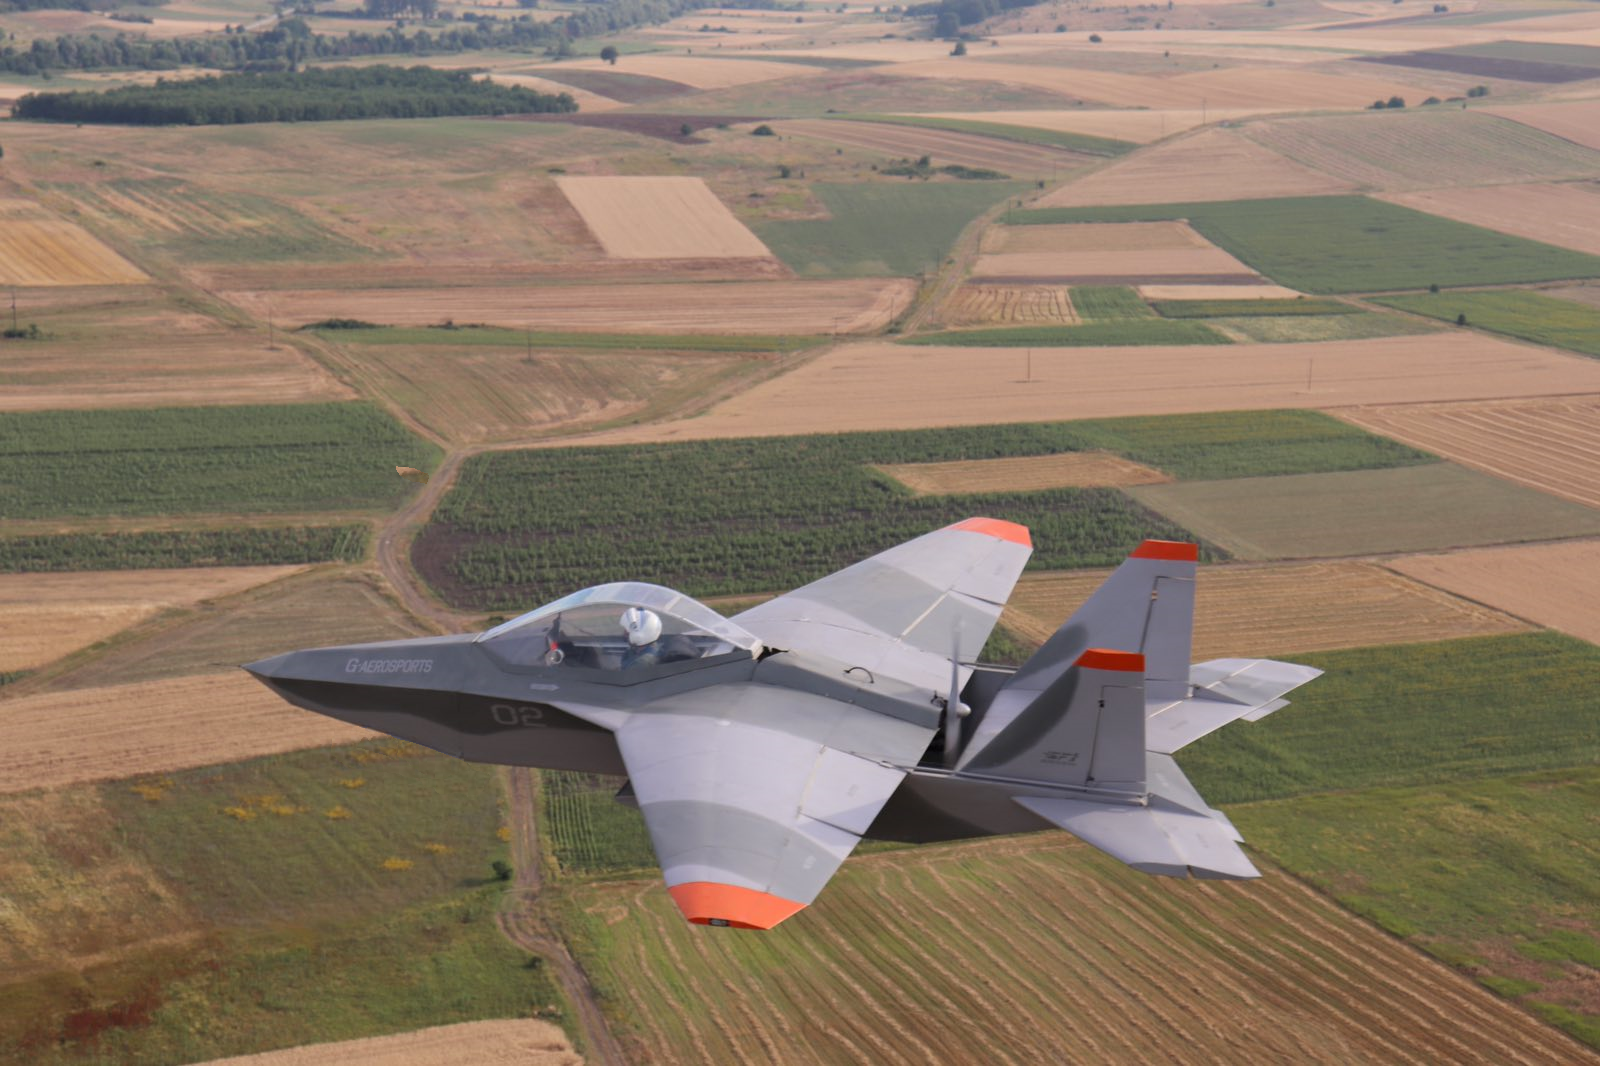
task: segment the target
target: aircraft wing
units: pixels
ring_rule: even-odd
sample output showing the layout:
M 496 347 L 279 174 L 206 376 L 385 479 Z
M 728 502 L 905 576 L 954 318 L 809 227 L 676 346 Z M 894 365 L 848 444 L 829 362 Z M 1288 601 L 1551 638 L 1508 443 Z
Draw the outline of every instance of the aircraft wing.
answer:
M 769 929 L 812 902 L 860 839 L 906 774 L 892 763 L 912 766 L 932 737 L 933 727 L 907 722 L 826 697 L 751 683 L 705 689 L 652 702 L 629 716 L 615 736 L 669 891 L 687 919 L 695 923 Z
M 1025 526 L 990 518 L 970 518 L 892 548 L 740 614 L 733 619 L 772 647 L 811 652 L 858 665 L 910 683 L 948 690 L 952 651 L 968 662 L 980 653 L 1032 551 L 1031 537 Z

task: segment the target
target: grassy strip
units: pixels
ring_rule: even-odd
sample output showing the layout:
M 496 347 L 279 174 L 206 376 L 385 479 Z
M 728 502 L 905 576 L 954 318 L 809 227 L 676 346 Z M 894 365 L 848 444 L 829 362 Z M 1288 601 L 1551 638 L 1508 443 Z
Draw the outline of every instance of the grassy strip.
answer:
M 1170 300 L 1156 301 L 1151 305 L 1161 317 L 1177 319 L 1227 317 L 1359 314 L 1361 309 L 1344 301 L 1306 298 Z
M 1073 307 L 1082 318 L 1091 322 L 1131 319 L 1149 319 L 1155 317 L 1155 313 L 1147 302 L 1130 286 L 1089 285 L 1072 287 L 1070 294 Z
M 316 563 L 332 561 L 355 562 L 365 557 L 371 530 L 365 523 L 348 525 L 247 529 L 146 531 L 127 533 L 72 533 L 0 538 L 0 573 L 50 572 Z
M 1600 257 L 1539 243 L 1360 196 L 1327 196 L 1240 201 L 1022 210 L 1005 215 L 1007 225 L 1088 222 L 1118 222 L 1186 219 L 1200 233 L 1261 273 L 1286 286 L 1312 293 L 1370 292 L 1429 287 L 1524 283 L 1600 276 Z
M 1373 301 L 1389 307 L 1451 322 L 1460 321 L 1463 315 L 1467 325 L 1600 358 L 1600 308 L 1522 290 L 1414 294 L 1380 298 Z
M 903 338 L 899 344 L 932 346 L 1021 347 L 1126 346 L 1155 345 L 1212 345 L 1233 343 L 1228 337 L 1197 321 L 1173 321 L 1152 319 L 1094 322 L 1073 326 L 1037 326 L 949 331 Z
M 1600 666 L 1600 648 L 1560 633 L 1544 632 L 1307 654 L 1295 659 L 1325 669 L 1325 675 L 1293 694 L 1291 706 L 1258 723 L 1235 725 L 1203 738 L 1181 752 L 1180 762 L 1211 803 L 1241 803 L 1321 792 L 1438 784 L 1510 773 L 1593 765 L 1600 761 L 1600 693 L 1591 682 Z
M 1600 890 L 1600 840 L 1593 831 L 1594 810 L 1600 809 L 1600 770 L 1592 767 L 1419 787 L 1336 793 L 1234 808 L 1229 813 L 1254 848 L 1339 900 L 1342 904 L 1470 974 L 1586 1042 L 1600 1049 L 1600 1015 L 1575 994 L 1600 966 Z
M 836 119 L 938 129 L 984 136 L 1042 146 L 1062 148 L 1087 154 L 1108 157 L 1120 156 L 1141 146 L 1136 143 L 1089 135 L 988 121 L 925 116 L 857 113 L 829 116 Z
M 775 335 L 645 334 L 525 331 L 486 326 L 462 326 L 345 328 L 312 330 L 318 337 L 335 342 L 386 345 L 490 346 L 541 349 L 672 350 L 711 352 L 786 352 L 825 343 L 828 338 L 804 335 L 787 336 Z
M 1430 461 L 1425 454 L 1310 412 L 1253 412 L 1060 423 L 490 453 L 470 459 L 416 544 L 414 559 L 431 584 L 453 602 L 486 610 L 523 607 L 602 581 L 636 578 L 641 572 L 695 595 L 735 595 L 793 587 L 922 533 L 973 514 L 993 514 L 1033 526 L 1038 568 L 1110 565 L 1143 536 L 1187 536 L 1180 527 L 1127 504 L 1125 494 L 1108 490 L 1062 489 L 1017 493 L 916 497 L 875 465 L 1109 450 L 1182 477 L 1209 478 L 1395 466 Z M 685 492 L 683 486 L 715 484 L 716 492 Z

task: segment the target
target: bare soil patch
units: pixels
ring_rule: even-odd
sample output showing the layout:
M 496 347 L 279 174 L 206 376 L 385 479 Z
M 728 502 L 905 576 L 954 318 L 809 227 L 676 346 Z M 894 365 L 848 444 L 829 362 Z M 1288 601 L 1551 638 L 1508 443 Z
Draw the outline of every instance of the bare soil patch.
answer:
M 145 274 L 79 226 L 56 217 L 32 201 L 0 198 L 0 286 L 57 286 L 139 284 L 149 280 Z
M 270 303 L 282 320 L 302 324 L 343 316 L 394 325 L 427 325 L 449 320 L 524 328 L 605 332 L 705 333 L 708 328 L 722 334 L 801 334 L 870 332 L 886 325 L 898 307 L 904 307 L 915 285 L 907 279 L 794 280 L 790 281 L 664 284 L 556 285 L 431 289 L 301 290 L 227 293 L 228 298 L 255 313 L 264 314 Z
M 542 93 L 566 93 L 572 96 L 579 106 L 581 113 L 603 112 L 628 106 L 624 102 L 579 87 L 532 75 L 496 72 L 485 76 L 498 83 L 528 88 Z
M 1506 233 L 1593 254 L 1600 254 L 1600 183 L 1496 185 L 1478 188 L 1441 188 L 1388 196 L 1389 200 L 1424 211 Z
M 1320 195 L 1352 191 L 1352 185 L 1304 167 L 1229 130 L 1213 129 L 1148 148 L 1053 191 L 1034 205 L 1040 208 L 1150 203 L 1197 202 Z
M 965 284 L 958 288 L 940 310 L 940 319 L 952 326 L 997 324 L 1071 324 L 1080 321 L 1071 303 L 1068 287 L 1061 285 L 1005 285 Z
M 564 63 L 547 69 L 540 67 L 540 76 L 559 85 L 567 85 L 626 104 L 650 102 L 680 95 L 692 91 L 692 87 L 686 83 L 639 73 L 620 72 L 607 69 L 583 68 Z
M 1462 551 L 1441 555 L 1409 556 L 1389 561 L 1390 569 L 1509 613 L 1595 643 L 1600 643 L 1600 614 L 1594 607 L 1600 600 L 1600 541 L 1588 541 Z
M 712 127 L 758 121 L 758 116 L 740 115 L 661 114 L 629 111 L 619 112 L 604 109 L 599 112 L 582 110 L 568 114 L 535 114 L 503 117 L 505 121 L 563 123 L 639 134 L 684 144 L 708 144 L 707 138 L 697 136 L 696 132 Z M 691 132 L 683 133 L 686 125 Z
M 612 259 L 772 258 L 772 252 L 719 201 L 702 179 L 696 177 L 566 176 L 557 178 L 557 184 Z
M 980 121 L 1117 139 L 1143 144 L 1162 139 L 1206 123 L 1234 120 L 1260 113 L 1261 109 L 1169 109 L 1130 110 L 1090 109 L 1039 111 L 949 112 L 930 113 L 935 117 Z
M 1516 632 L 1529 627 L 1515 618 L 1407 579 L 1369 562 L 1340 561 L 1305 564 L 1237 565 L 1202 568 L 1196 586 L 1194 658 L 1280 656 L 1313 651 L 1391 643 L 1407 643 Z M 1028 639 L 1043 642 L 1101 583 L 1110 571 L 1025 574 L 1010 599 L 1001 622 Z
M 1557 84 L 1586 80 L 1597 76 L 1594 69 L 1564 64 L 1478 55 L 1447 51 L 1423 51 L 1377 56 L 1356 57 L 1359 61 L 1470 75 L 1476 77 L 1489 77 L 1541 84 Z
M 980 255 L 974 266 L 974 275 L 986 278 L 1055 278 L 1068 282 L 1109 277 L 1200 280 L 1213 276 L 1255 279 L 1256 273 L 1228 253 L 1217 247 L 1151 250 L 1076 252 L 1067 244 L 1060 250 L 1051 252 L 1005 253 Z
M 781 134 L 810 137 L 838 144 L 879 152 L 892 157 L 918 158 L 927 154 L 934 165 L 956 164 L 999 171 L 1010 176 L 1049 175 L 1091 162 L 1091 157 L 1063 150 L 972 134 L 884 123 L 829 120 L 791 120 L 773 127 Z
M 256 567 L 0 575 L 0 672 L 36 668 L 112 635 L 166 608 L 190 606 L 203 600 L 223 597 L 300 572 L 305 567 Z
M 1573 397 L 1466 404 L 1415 404 L 1364 407 L 1331 412 L 1347 421 L 1487 473 L 1593 507 L 1600 507 L 1600 396 Z
M 1487 113 L 1504 117 L 1586 147 L 1600 150 L 1600 98 L 1576 101 L 1497 106 L 1484 109 Z
M 560 1028 L 550 1023 L 531 1019 L 474 1022 L 435 1027 L 395 1035 L 305 1046 L 211 1061 L 201 1066 L 453 1066 L 468 1062 L 485 1066 L 582 1066 L 583 1061 Z
M 1024 381 L 1024 350 L 909 346 L 872 342 L 844 345 L 786 375 L 760 384 L 693 420 L 607 432 L 596 439 L 643 441 L 927 427 L 1223 410 L 1315 407 L 1600 393 L 1600 362 L 1541 350 L 1480 335 L 1439 333 L 1367 340 L 1207 347 L 1032 348 L 1032 381 Z
M 1168 482 L 1172 478 L 1158 470 L 1122 457 L 1103 452 L 1082 452 L 1053 455 L 966 461 L 888 465 L 876 468 L 919 494 L 947 494 L 1030 491 L 1068 487 L 1107 487 Z
M 666 80 L 696 89 L 714 90 L 821 73 L 827 68 L 796 63 L 762 61 L 757 59 L 709 59 L 702 56 L 654 53 L 628 55 L 612 66 L 597 58 L 562 62 L 559 67 L 563 76 L 573 73 L 621 74 Z
M 985 230 L 980 244 L 983 254 L 1010 254 L 1072 252 L 1084 253 L 1095 252 L 1187 251 L 1216 248 L 1185 222 L 1175 221 L 1151 222 L 1054 224 L 1018 226 L 994 225 Z

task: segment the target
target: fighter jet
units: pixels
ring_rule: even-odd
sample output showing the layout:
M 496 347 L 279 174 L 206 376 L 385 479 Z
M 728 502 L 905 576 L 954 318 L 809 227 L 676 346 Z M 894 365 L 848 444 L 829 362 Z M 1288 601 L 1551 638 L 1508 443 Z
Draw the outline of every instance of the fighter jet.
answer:
M 1255 658 L 1189 664 L 1198 549 L 1192 544 L 1147 539 L 1022 667 L 1016 669 L 975 663 L 1033 549 L 1026 527 L 994 518 L 971 518 L 912 540 L 730 618 L 669 587 L 630 581 L 585 589 L 480 633 L 296 651 L 245 667 L 292 704 L 473 761 L 626 776 L 617 798 L 641 810 L 670 894 L 689 922 L 769 930 L 811 903 L 862 838 L 928 842 L 1060 827 L 1147 874 L 1209 878 L 1258 877 L 1230 820 L 1202 800 L 1171 756 L 1183 746 L 1237 719 L 1256 721 L 1285 705 L 1283 694 L 1319 675 L 1313 668 Z

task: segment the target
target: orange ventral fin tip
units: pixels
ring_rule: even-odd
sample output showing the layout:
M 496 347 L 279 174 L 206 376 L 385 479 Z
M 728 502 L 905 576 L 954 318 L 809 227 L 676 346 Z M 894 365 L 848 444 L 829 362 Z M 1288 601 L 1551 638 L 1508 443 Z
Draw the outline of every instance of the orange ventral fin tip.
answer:
M 1135 672 L 1143 672 L 1145 668 L 1145 659 L 1144 654 L 1102 649 L 1088 649 L 1081 654 L 1075 665 L 1081 667 L 1104 670 Z
M 951 526 L 952 529 L 980 533 L 1032 548 L 1030 532 L 1026 526 L 999 519 L 983 517 L 973 517 Z
M 1198 545 L 1193 543 L 1159 540 L 1144 540 L 1131 554 L 1129 558 L 1198 562 Z
M 770 929 L 804 908 L 806 904 L 792 901 L 763 892 L 738 886 L 711 882 L 691 882 L 668 887 L 668 891 L 688 921 L 697 924 L 747 929 Z

